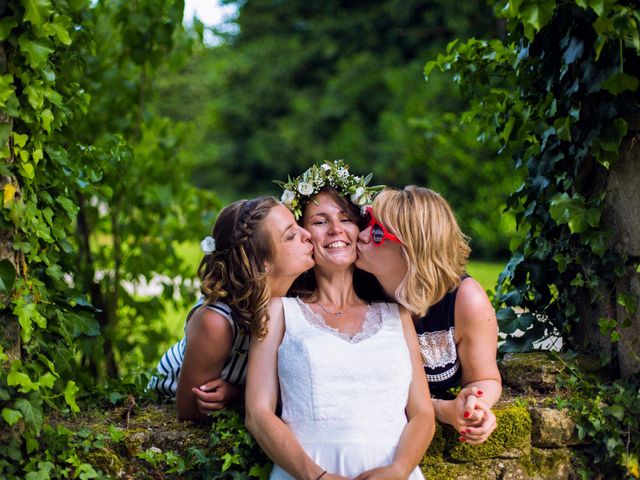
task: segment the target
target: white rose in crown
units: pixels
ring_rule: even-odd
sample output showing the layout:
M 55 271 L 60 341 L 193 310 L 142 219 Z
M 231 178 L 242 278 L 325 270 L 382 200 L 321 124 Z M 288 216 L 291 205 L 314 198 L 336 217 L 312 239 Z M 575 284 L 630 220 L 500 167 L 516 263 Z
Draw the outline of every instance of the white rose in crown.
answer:
M 213 253 L 216 249 L 215 240 L 212 236 L 207 236 L 201 241 L 200 246 L 202 252 L 206 255 Z
M 325 163 L 321 165 L 322 170 L 326 172 L 330 170 L 331 168 L 331 166 L 329 164 Z
M 350 198 L 352 202 L 356 205 L 361 206 L 365 203 L 366 199 L 365 195 L 365 189 L 362 187 L 357 187 L 355 193 L 351 194 Z
M 282 195 L 280 200 L 287 208 L 291 207 L 292 203 L 295 198 L 296 195 L 294 191 L 289 190 L 285 190 Z
M 314 190 L 312 185 L 310 183 L 306 182 L 300 182 L 298 185 L 297 189 L 300 194 L 303 195 L 307 196 L 312 194 Z

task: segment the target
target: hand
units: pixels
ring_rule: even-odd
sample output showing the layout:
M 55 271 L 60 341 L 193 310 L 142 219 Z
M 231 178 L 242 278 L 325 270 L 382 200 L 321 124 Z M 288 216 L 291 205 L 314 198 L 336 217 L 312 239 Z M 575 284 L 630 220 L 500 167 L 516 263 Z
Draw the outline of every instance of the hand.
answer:
M 460 431 L 462 439 L 466 442 L 474 445 L 482 443 L 488 439 L 491 434 L 495 429 L 497 425 L 496 418 L 490 408 L 481 400 L 477 398 L 475 405 L 473 414 L 469 420 L 473 419 L 464 430 Z M 479 420 L 475 420 L 478 416 Z
M 483 392 L 476 387 L 469 387 L 461 390 L 454 402 L 456 416 L 452 424 L 461 435 L 460 440 L 465 441 L 471 444 L 478 444 L 484 442 L 490 435 L 497 426 L 495 416 L 491 410 L 481 399 Z
M 349 480 L 348 477 L 341 476 L 341 475 L 327 473 L 322 476 L 321 480 Z
M 217 379 L 212 381 L 208 382 L 201 386 L 192 388 L 195 398 L 198 410 L 201 414 L 206 414 L 214 410 L 219 410 L 230 404 L 241 395 L 243 388 L 231 384 L 222 379 Z
M 397 465 L 393 464 L 388 466 L 375 468 L 364 472 L 357 476 L 354 480 L 392 480 L 401 479 L 405 478 L 402 473 L 400 468 Z

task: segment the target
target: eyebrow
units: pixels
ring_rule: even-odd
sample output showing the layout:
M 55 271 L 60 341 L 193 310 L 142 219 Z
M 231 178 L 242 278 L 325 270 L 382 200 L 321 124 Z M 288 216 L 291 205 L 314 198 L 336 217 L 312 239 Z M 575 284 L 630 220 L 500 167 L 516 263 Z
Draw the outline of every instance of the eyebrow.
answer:
M 281 235 L 282 237 L 286 235 L 289 230 L 293 229 L 296 224 L 295 225 L 295 222 L 290 224 L 281 232 Z

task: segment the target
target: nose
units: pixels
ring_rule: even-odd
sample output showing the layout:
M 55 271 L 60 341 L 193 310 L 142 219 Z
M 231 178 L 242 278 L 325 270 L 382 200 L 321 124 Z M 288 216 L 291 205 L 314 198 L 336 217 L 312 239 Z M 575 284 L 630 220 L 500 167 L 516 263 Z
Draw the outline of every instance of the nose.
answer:
M 342 222 L 338 220 L 334 221 L 331 221 L 330 224 L 329 233 L 333 234 L 340 233 L 344 231 Z
M 358 240 L 359 243 L 363 243 L 366 244 L 370 242 L 371 236 L 371 227 L 367 227 L 359 233 Z
M 311 235 L 307 230 L 301 227 L 300 228 L 301 238 L 303 242 L 306 242 L 310 241 Z

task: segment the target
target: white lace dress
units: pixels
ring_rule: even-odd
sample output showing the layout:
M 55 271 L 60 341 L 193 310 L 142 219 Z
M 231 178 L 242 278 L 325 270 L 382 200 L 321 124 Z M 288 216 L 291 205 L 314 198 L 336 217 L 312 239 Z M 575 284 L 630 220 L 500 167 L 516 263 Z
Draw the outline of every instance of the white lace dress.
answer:
M 305 451 L 318 465 L 329 472 L 353 478 L 364 471 L 391 464 L 401 434 L 407 422 L 405 411 L 412 374 L 411 362 L 397 305 L 380 303 L 371 305 L 362 332 L 352 337 L 341 333 L 325 324 L 321 316 L 316 314 L 299 299 L 283 298 L 286 331 L 278 352 L 278 367 L 282 400 L 282 419 L 291 429 Z M 271 479 L 291 479 L 290 475 L 275 465 L 271 474 Z M 410 475 L 409 479 L 423 479 L 417 467 Z

